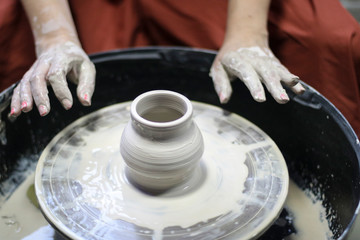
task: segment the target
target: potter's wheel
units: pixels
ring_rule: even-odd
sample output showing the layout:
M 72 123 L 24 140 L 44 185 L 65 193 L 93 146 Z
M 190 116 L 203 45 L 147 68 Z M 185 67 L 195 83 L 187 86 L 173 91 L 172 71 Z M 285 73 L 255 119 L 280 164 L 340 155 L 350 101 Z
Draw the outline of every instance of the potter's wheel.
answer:
M 122 131 L 130 118 L 129 112 L 131 102 L 115 105 L 99 110 L 76 121 L 61 132 L 53 139 L 42 153 L 37 167 L 35 184 L 36 192 L 42 211 L 51 224 L 66 236 L 73 239 L 193 239 L 236 238 L 247 239 L 256 237 L 268 228 L 278 216 L 283 206 L 287 193 L 289 180 L 285 162 L 275 143 L 261 130 L 253 124 L 237 115 L 228 113 L 219 108 L 193 101 L 194 111 L 193 118 L 202 132 L 205 144 L 205 151 L 201 161 L 201 166 L 192 179 L 180 186 L 164 193 L 153 195 L 142 192 L 129 183 L 124 173 L 124 164 L 119 151 L 119 145 Z

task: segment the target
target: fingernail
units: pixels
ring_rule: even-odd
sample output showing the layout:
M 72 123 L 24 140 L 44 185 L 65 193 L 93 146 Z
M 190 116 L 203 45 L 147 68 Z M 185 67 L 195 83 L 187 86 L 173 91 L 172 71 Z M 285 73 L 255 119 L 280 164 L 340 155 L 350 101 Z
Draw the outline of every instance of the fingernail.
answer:
M 85 105 L 90 106 L 91 105 L 91 101 L 89 96 L 86 92 L 84 95 L 83 93 L 83 97 L 84 103 Z
M 62 102 L 63 107 L 67 110 L 69 110 L 72 106 L 72 102 L 68 99 L 63 99 Z
M 23 101 L 21 105 L 21 110 L 22 110 L 27 107 L 27 102 L 25 101 Z
M 260 101 L 261 102 L 266 100 L 265 96 L 263 92 L 258 92 L 255 96 L 255 100 L 258 101 Z
M 41 105 L 38 107 L 38 110 L 41 116 L 45 116 L 48 112 L 47 108 L 45 107 L 47 106 Z
M 289 100 L 288 96 L 286 95 L 288 94 L 282 93 L 281 92 L 280 97 L 282 100 Z
M 225 94 L 221 93 L 220 92 L 219 97 L 220 101 L 222 104 L 227 103 L 229 99 Z
M 8 119 L 12 122 L 13 121 L 18 117 L 14 115 L 16 114 L 9 113 L 8 115 Z

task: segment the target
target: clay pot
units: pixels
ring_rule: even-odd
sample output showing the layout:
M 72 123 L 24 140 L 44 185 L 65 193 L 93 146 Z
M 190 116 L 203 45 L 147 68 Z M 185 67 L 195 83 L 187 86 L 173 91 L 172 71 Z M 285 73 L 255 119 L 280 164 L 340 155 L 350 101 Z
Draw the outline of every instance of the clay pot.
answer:
M 161 90 L 156 90 L 145 93 L 137 97 L 133 102 L 131 106 L 131 120 L 125 128 L 122 135 L 120 147 L 120 152 L 127 166 L 127 176 L 132 183 L 143 189 L 155 191 L 162 191 L 180 184 L 189 179 L 194 171 L 198 167 L 199 162 L 204 150 L 204 145 L 202 136 L 198 128 L 192 119 L 193 108 L 190 101 L 184 96 L 176 92 Z

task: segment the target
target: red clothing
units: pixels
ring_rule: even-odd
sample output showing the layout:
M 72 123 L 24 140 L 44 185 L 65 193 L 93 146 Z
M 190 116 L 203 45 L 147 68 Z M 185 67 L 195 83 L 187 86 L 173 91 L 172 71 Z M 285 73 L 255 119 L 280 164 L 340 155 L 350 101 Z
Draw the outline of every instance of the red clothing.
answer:
M 269 14 L 269 22 L 270 44 L 274 53 L 289 70 L 300 77 L 303 81 L 312 86 L 332 102 L 344 115 L 360 136 L 360 28 L 358 23 L 342 6 L 339 0 L 273 0 Z M 165 0 L 158 1 L 152 0 L 89 0 L 85 1 L 71 0 L 70 5 L 79 36 L 85 51 L 89 53 L 129 47 L 153 45 L 167 45 L 188 46 L 212 49 L 218 49 L 222 43 L 225 29 L 227 10 L 227 0 L 183 0 L 179 1 Z M 0 91 L 19 80 L 35 59 L 34 47 L 30 28 L 20 3 L 13 0 L 0 0 Z
M 286 67 L 293 73 L 299 76 L 305 82 L 312 86 L 334 104 L 338 108 L 351 124 L 358 136 L 360 136 L 360 30 L 359 23 L 342 6 L 339 0 L 309 0 L 305 1 L 291 0 L 273 0 L 271 10 L 269 16 L 269 28 L 271 39 L 271 47 L 275 54 Z

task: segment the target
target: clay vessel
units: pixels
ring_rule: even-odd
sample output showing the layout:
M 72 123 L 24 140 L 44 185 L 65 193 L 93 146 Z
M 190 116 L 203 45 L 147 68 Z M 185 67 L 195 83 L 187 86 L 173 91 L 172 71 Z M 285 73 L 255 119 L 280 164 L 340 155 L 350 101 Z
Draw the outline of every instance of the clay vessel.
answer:
M 131 115 L 131 120 L 125 128 L 122 134 L 120 149 L 121 154 L 124 160 L 127 165 L 126 174 L 131 183 L 144 190 L 157 191 L 163 191 L 181 184 L 188 180 L 199 165 L 200 160 L 204 150 L 204 145 L 202 136 L 200 131 L 192 118 L 193 107 L 190 101 L 184 96 L 175 92 L 164 90 L 155 90 L 143 94 L 139 96 L 132 102 L 130 111 Z

